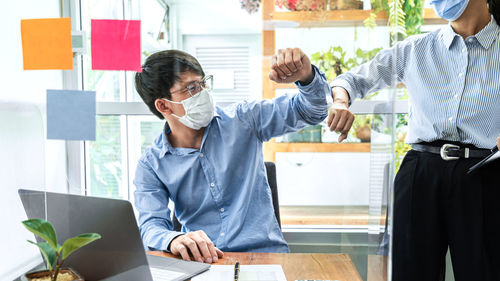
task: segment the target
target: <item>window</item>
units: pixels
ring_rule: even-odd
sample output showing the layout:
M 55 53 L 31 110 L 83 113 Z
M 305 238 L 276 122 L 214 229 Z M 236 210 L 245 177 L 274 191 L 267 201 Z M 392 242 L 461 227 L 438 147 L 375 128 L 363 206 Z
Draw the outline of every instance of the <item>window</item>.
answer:
M 112 108 L 97 117 L 97 127 L 96 142 L 85 142 L 85 164 L 86 184 L 83 193 L 90 195 L 133 200 L 133 180 L 137 161 L 145 150 L 162 131 L 164 121 L 153 116 L 146 108 L 134 88 L 132 72 L 118 71 L 95 71 L 91 69 L 91 55 L 90 48 L 82 60 L 83 89 L 96 91 L 100 108 Z M 200 35 L 184 32 L 178 45 L 198 58 L 206 73 L 214 75 L 214 96 L 218 105 L 222 106 L 246 99 L 260 98 L 261 87 L 260 34 L 226 35 Z M 188 7 L 181 4 L 168 4 L 168 1 L 114 1 L 84 0 L 81 5 L 82 17 L 82 29 L 86 31 L 88 43 L 90 47 L 90 19 L 141 19 L 142 48 L 143 58 L 157 51 L 173 47 L 176 41 L 175 18 L 176 11 L 182 14 Z
M 216 103 L 222 106 L 247 99 L 260 99 L 262 90 L 261 79 L 260 46 L 261 40 L 260 35 L 252 34 L 246 35 L 184 35 L 183 46 L 189 53 L 194 55 L 199 61 L 206 73 L 214 75 L 214 88 L 213 92 Z

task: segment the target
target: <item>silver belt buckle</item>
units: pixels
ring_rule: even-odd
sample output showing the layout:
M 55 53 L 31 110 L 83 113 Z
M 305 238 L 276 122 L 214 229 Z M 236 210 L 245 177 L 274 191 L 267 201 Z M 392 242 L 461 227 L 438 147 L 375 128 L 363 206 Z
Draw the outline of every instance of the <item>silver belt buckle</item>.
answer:
M 441 147 L 440 151 L 440 155 L 442 159 L 447 161 L 452 160 L 456 160 L 460 158 L 461 157 L 452 156 L 448 156 L 448 149 L 453 148 L 460 149 L 460 146 L 451 144 L 445 144 Z

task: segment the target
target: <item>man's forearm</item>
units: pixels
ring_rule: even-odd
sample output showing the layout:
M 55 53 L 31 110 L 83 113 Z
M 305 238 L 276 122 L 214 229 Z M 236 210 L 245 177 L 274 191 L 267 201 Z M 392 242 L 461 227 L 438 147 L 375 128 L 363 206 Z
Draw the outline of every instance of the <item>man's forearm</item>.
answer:
M 171 241 L 178 236 L 184 234 L 184 233 L 171 230 L 165 224 L 158 221 L 150 221 L 141 225 L 140 224 L 140 229 L 141 235 L 143 239 L 144 244 L 150 248 L 158 250 L 163 250 L 168 251 L 168 247 Z

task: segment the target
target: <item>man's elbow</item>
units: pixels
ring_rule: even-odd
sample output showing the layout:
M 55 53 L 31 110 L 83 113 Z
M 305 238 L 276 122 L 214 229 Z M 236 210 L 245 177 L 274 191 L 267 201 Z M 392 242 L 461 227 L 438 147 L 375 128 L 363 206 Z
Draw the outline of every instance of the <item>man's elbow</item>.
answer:
M 328 114 L 328 108 L 325 104 L 325 106 L 317 109 L 309 113 L 309 118 L 306 118 L 305 121 L 310 125 L 316 125 L 320 123 L 327 118 Z

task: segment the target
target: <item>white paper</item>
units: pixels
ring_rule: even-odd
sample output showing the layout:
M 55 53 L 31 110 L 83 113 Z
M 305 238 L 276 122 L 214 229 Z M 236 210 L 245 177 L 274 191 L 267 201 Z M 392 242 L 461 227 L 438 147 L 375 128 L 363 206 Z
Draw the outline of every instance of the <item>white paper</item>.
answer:
M 287 281 L 281 265 L 240 265 L 239 281 Z M 191 279 L 193 281 L 234 281 L 234 265 L 212 265 L 209 270 Z
M 151 267 L 150 269 L 154 281 L 171 281 L 176 279 L 186 274 L 182 272 L 180 272 L 172 271 L 164 269 Z

